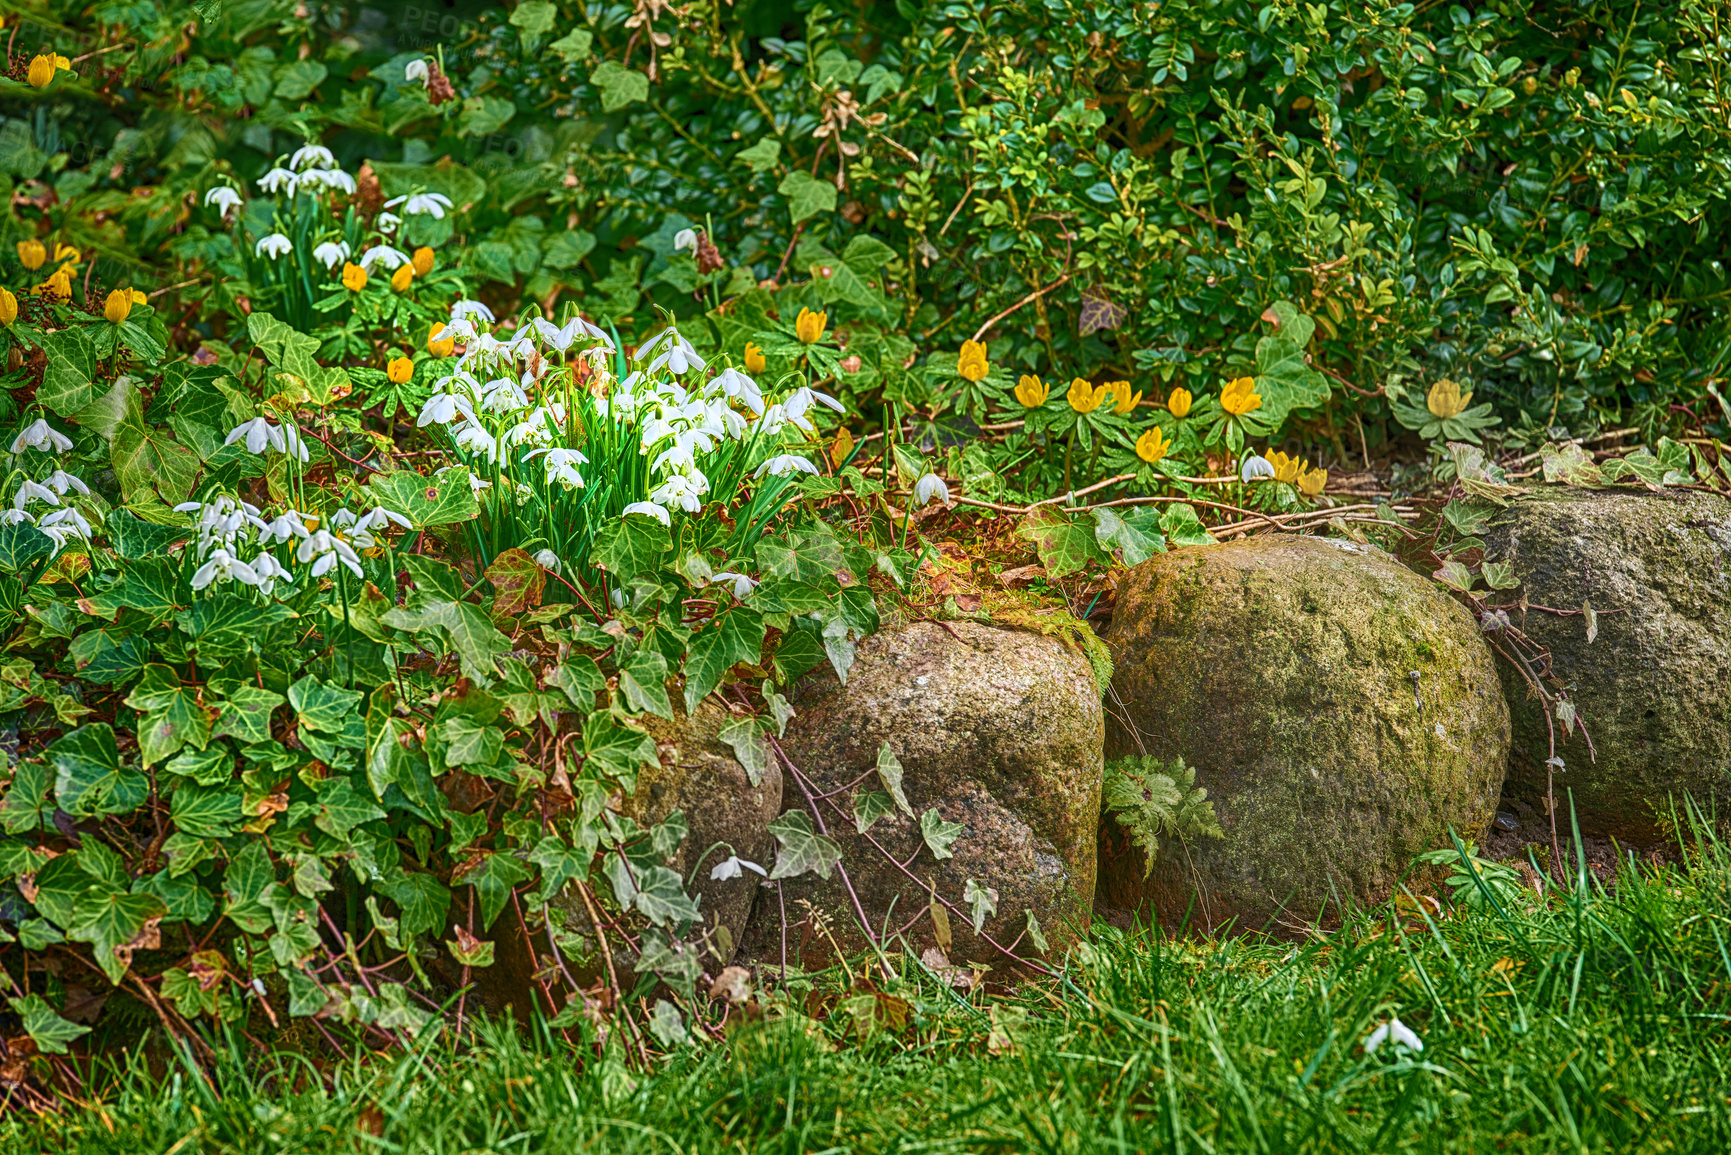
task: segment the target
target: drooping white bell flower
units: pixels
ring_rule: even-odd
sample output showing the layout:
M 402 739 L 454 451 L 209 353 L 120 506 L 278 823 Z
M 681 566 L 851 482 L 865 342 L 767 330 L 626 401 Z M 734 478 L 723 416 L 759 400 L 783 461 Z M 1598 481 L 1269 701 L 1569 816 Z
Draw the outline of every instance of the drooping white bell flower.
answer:
M 289 238 L 280 233 L 274 233 L 259 240 L 255 246 L 255 255 L 276 258 L 284 256 L 292 251 L 293 245 Z
M 1260 479 L 1272 479 L 1277 475 L 1273 464 L 1264 457 L 1259 455 L 1247 456 L 1242 465 L 1240 477 L 1243 483 L 1248 484 Z
M 544 569 L 557 575 L 562 572 L 562 562 L 552 550 L 543 548 L 533 555 L 533 560 Z
M 429 63 L 425 57 L 407 62 L 405 66 L 405 83 L 421 82 L 425 87 L 429 82 Z
M 754 478 L 760 478 L 766 473 L 776 476 L 785 476 L 796 471 L 815 475 L 819 472 L 816 466 L 803 456 L 790 454 L 773 456 L 761 464 L 754 473 Z
M 195 590 L 201 590 L 215 583 L 225 583 L 229 581 L 238 581 L 245 585 L 257 587 L 260 581 L 259 575 L 252 566 L 230 554 L 226 549 L 218 548 L 211 553 L 206 561 L 193 575 L 190 586 Z
M 711 575 L 709 584 L 721 583 L 730 584 L 735 598 L 742 600 L 748 596 L 759 582 L 746 575 L 731 571 L 721 571 Z
M 334 568 L 340 563 L 357 577 L 365 576 L 357 554 L 349 545 L 326 530 L 320 529 L 310 534 L 302 540 L 296 552 L 297 561 L 302 565 L 311 564 L 312 577 L 320 577 Z
M 442 219 L 446 210 L 454 207 L 453 202 L 442 193 L 428 192 L 394 198 L 385 202 L 383 208 L 394 209 L 401 205 L 403 215 L 431 215 L 436 219 Z
M 362 268 L 371 271 L 374 266 L 382 263 L 386 268 L 394 270 L 405 264 L 410 263 L 412 259 L 408 254 L 388 245 L 375 245 L 364 252 L 358 262 Z
M 305 169 L 315 165 L 325 168 L 329 168 L 335 165 L 335 159 L 332 153 L 325 147 L 308 142 L 291 155 L 289 162 L 289 169 Z
M 712 868 L 710 876 L 711 881 L 723 881 L 742 877 L 742 868 L 753 872 L 763 877 L 767 877 L 767 871 L 760 864 L 735 856 L 731 856 Z
M 946 505 L 950 504 L 950 497 L 947 485 L 941 477 L 934 473 L 927 473 L 916 482 L 913 495 L 915 506 L 923 506 L 935 498 Z
M 665 526 L 670 526 L 671 522 L 669 512 L 661 506 L 650 502 L 637 502 L 626 505 L 621 515 L 641 514 L 653 517 L 658 520 Z
M 241 198 L 235 190 L 226 186 L 217 186 L 207 191 L 203 199 L 203 204 L 207 207 L 218 207 L 222 216 L 226 218 L 241 206 Z
M 60 506 L 58 497 L 53 490 L 31 480 L 23 480 L 13 499 L 14 508 L 22 510 L 34 502 L 40 502 L 53 506 Z
M 313 251 L 314 258 L 322 263 L 329 269 L 334 269 L 337 264 L 347 260 L 351 252 L 349 245 L 342 241 L 327 241 L 316 246 Z
M 1378 1026 L 1366 1039 L 1363 1044 L 1366 1055 L 1372 1054 L 1385 1042 L 1391 1042 L 1397 1046 L 1415 1052 L 1422 1052 L 1423 1044 L 1419 1036 L 1397 1018 L 1392 1016 L 1390 1020 Z
M 10 451 L 15 455 L 21 453 L 26 446 L 42 452 L 58 454 L 71 449 L 73 444 L 70 438 L 54 429 L 45 419 L 39 418 L 20 433 L 13 441 Z
M 272 169 L 257 181 L 258 187 L 264 192 L 274 194 L 280 191 L 286 191 L 291 198 L 295 193 L 300 179 L 290 169 L 278 167 Z
M 349 195 L 354 195 L 358 188 L 353 177 L 338 169 L 325 169 L 302 172 L 298 178 L 300 187 L 322 187 L 344 192 Z
M 764 407 L 761 390 L 752 378 L 735 368 L 727 367 L 710 382 L 712 387 L 719 390 L 729 399 L 743 401 L 755 414 L 762 415 Z
M 58 494 L 63 495 L 69 491 L 74 491 L 80 494 L 87 494 L 91 491 L 81 479 L 57 469 L 44 480 L 44 484 Z

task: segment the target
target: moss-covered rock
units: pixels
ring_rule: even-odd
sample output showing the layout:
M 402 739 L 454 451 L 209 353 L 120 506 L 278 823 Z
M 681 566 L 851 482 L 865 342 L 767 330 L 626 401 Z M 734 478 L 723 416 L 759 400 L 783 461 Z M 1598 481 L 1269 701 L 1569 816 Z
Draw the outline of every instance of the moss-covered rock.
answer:
M 872 770 L 885 741 L 901 761 L 904 792 L 916 817 L 934 808 L 944 820 L 966 827 L 946 860 L 922 845 L 920 822 L 895 811 L 870 828 L 869 836 L 908 868 L 906 874 L 833 810 L 824 812 L 861 905 L 874 927 L 902 927 L 929 905 L 928 880 L 942 896 L 961 907 L 969 878 L 998 892 L 997 913 L 985 921 L 983 932 L 1005 945 L 1023 935 L 1030 908 L 1056 951 L 1087 923 L 1093 896 L 1103 734 L 1100 694 L 1085 653 L 1055 637 L 968 621 L 943 624 L 925 621 L 887 629 L 861 643 L 845 688 L 826 666 L 798 682 L 783 747 L 817 794 L 833 792 L 846 810 L 856 779 L 860 789 L 882 788 Z M 746 941 L 746 952 L 770 962 L 779 959 L 785 901 L 790 958 L 821 966 L 834 962 L 834 944 L 849 952 L 866 945 L 841 880 L 806 875 L 785 881 L 780 901 L 774 889 L 761 890 Z M 1003 970 L 1004 960 L 962 920 L 954 918 L 952 959 L 981 961 Z M 918 951 L 934 944 L 931 919 L 922 916 L 907 935 Z M 784 790 L 785 809 L 806 808 L 801 790 L 791 779 Z M 807 911 L 815 911 L 829 930 L 820 933 Z M 1019 950 L 1038 954 L 1025 936 Z
M 1100 896 L 1110 906 L 1155 910 L 1169 926 L 1189 913 L 1193 924 L 1290 927 L 1338 910 L 1342 900 L 1381 901 L 1417 854 L 1446 842 L 1449 826 L 1470 838 L 1491 821 L 1510 742 L 1508 716 L 1491 654 L 1468 612 L 1423 578 L 1369 547 L 1320 538 L 1267 536 L 1223 544 L 1179 549 L 1135 567 L 1120 584 L 1108 642 L 1116 666 L 1107 731 L 1107 759 L 1141 753 L 1189 762 L 1215 807 L 1225 838 L 1163 839 L 1151 877 L 1144 878 L 1146 861 L 1108 818 L 1101 829 Z
M 1511 623 L 1549 652 L 1554 674 L 1566 687 L 1586 732 L 1555 732 L 1565 770 L 1556 777 L 1560 821 L 1566 826 L 1566 790 L 1571 794 L 1584 833 L 1650 843 L 1669 816 L 1671 800 L 1690 795 L 1705 803 L 1716 797 L 1722 814 L 1731 802 L 1731 501 L 1713 494 L 1684 491 L 1602 491 L 1546 485 L 1495 516 L 1486 535 L 1487 558 L 1512 563 L 1525 603 L 1573 614 L 1510 607 Z M 1513 669 L 1504 669 L 1515 724 L 1509 790 L 1542 809 L 1551 739 L 1543 705 Z M 1596 636 L 1589 642 L 1585 603 L 1595 610 Z

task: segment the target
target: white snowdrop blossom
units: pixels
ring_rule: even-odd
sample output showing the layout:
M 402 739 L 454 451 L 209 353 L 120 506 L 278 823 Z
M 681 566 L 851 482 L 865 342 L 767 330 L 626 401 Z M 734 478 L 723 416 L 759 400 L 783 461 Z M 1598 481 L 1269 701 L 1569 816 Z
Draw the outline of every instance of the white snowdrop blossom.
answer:
M 689 249 L 695 252 L 698 243 L 696 231 L 690 227 L 678 231 L 674 236 L 673 249 L 676 253 Z
M 764 409 L 761 391 L 753 379 L 735 368 L 730 367 L 723 370 L 714 380 L 713 384 L 722 391 L 728 399 L 741 401 L 751 409 L 754 414 L 761 415 Z
M 353 177 L 337 168 L 328 170 L 312 170 L 301 173 L 298 179 L 300 187 L 322 187 L 343 192 L 353 196 L 358 189 Z
M 585 481 L 575 466 L 588 463 L 588 458 L 578 451 L 564 448 L 537 449 L 530 454 L 529 458 L 545 455 L 546 478 L 549 483 L 562 485 L 567 490 L 584 487 Z
M 484 456 L 489 463 L 496 463 L 498 455 L 498 440 L 477 422 L 467 421 L 453 428 L 454 441 L 458 448 Z
M 326 530 L 320 529 L 310 534 L 302 540 L 296 551 L 296 560 L 303 565 L 311 564 L 311 575 L 316 578 L 328 573 L 340 563 L 357 577 L 364 577 L 358 556 L 350 545 Z
M 451 306 L 450 318 L 453 323 L 464 321 L 472 322 L 481 321 L 492 324 L 496 319 L 489 307 L 479 301 L 463 299 L 456 302 Z M 467 335 L 474 336 L 472 331 Z
M 60 505 L 58 497 L 53 490 L 31 480 L 22 481 L 13 501 L 15 509 L 24 510 L 34 502 L 41 502 L 48 505 L 56 506 Z
M 947 485 L 941 477 L 934 473 L 927 473 L 916 482 L 913 493 L 913 500 L 916 507 L 925 505 L 935 499 L 946 505 L 950 504 L 950 497 Z
M 425 404 L 417 421 L 417 427 L 424 427 L 431 424 L 447 425 L 460 418 L 475 420 L 474 409 L 467 398 L 449 393 L 441 393 L 432 395 Z
M 358 262 L 362 268 L 371 271 L 375 265 L 383 263 L 387 269 L 395 270 L 413 259 L 407 254 L 389 245 L 376 245 L 366 250 Z
M 271 594 L 276 584 L 292 585 L 292 573 L 270 553 L 262 553 L 252 559 L 250 564 L 257 579 L 256 586 L 260 592 L 267 596 Z
M 533 560 L 544 569 L 556 575 L 562 573 L 562 562 L 552 550 L 543 548 L 533 555 Z
M 1373 1054 L 1385 1042 L 1391 1042 L 1397 1046 L 1415 1052 L 1422 1052 L 1423 1044 L 1419 1036 L 1397 1018 L 1393 1017 L 1388 1021 L 1378 1026 L 1366 1039 L 1363 1044 L 1366 1055 Z
M 56 557 L 69 540 L 75 537 L 88 543 L 91 531 L 89 524 L 77 509 L 66 506 L 47 515 L 38 523 L 38 528 L 54 542 L 54 553 Z
M 202 590 L 215 583 L 237 581 L 250 586 L 257 586 L 261 579 L 253 567 L 230 554 L 227 549 L 218 548 L 213 550 L 203 565 L 194 574 L 190 584 L 194 590 Z
M 349 245 L 342 241 L 327 241 L 316 246 L 313 251 L 314 258 L 322 263 L 329 269 L 334 269 L 336 265 L 346 260 L 350 255 L 351 251 Z
M 1264 457 L 1259 455 L 1250 455 L 1244 461 L 1241 468 L 1241 482 L 1248 484 L 1259 479 L 1272 479 L 1277 475 L 1273 464 Z
M 56 430 L 43 419 L 39 418 L 20 433 L 14 440 L 11 446 L 11 452 L 15 455 L 21 453 L 26 446 L 42 452 L 58 454 L 70 450 L 74 444 L 70 438 Z
M 220 212 L 225 218 L 233 211 L 239 208 L 242 202 L 238 192 L 228 186 L 220 186 L 209 189 L 202 200 L 205 207 L 218 207 Z
M 423 86 L 429 83 L 429 65 L 426 57 L 408 62 L 405 66 L 405 83 L 421 82 Z
M 335 165 L 334 155 L 325 147 L 308 142 L 291 155 L 288 167 L 292 169 L 305 169 L 316 165 L 327 169 Z
M 453 202 L 442 193 L 421 193 L 413 195 L 396 197 L 385 202 L 384 208 L 393 209 L 401 206 L 403 215 L 431 215 L 436 219 L 443 219 L 446 210 L 454 207 Z
M 796 471 L 803 472 L 815 475 L 819 472 L 816 466 L 803 456 L 789 454 L 772 457 L 761 464 L 754 474 L 754 478 L 760 478 L 766 473 L 778 476 L 784 476 Z
M 61 470 L 57 469 L 44 480 L 44 484 L 57 494 L 64 495 L 70 490 L 82 495 L 90 493 L 88 486 L 80 479 Z
M 707 479 L 701 475 L 673 474 L 647 496 L 650 501 L 662 506 L 676 505 L 688 512 L 695 513 L 702 508 L 702 498 L 709 490 Z
M 27 510 L 17 509 L 0 510 L 0 525 L 12 525 L 22 523 L 34 524 L 34 518 Z
M 653 517 L 658 520 L 664 525 L 671 525 L 670 514 L 662 506 L 649 502 L 637 502 L 627 505 L 622 511 L 622 516 L 634 514 L 641 514 Z
M 278 167 L 272 169 L 257 181 L 258 186 L 262 191 L 272 194 L 286 190 L 287 194 L 292 197 L 296 191 L 299 179 L 290 169 Z
M 264 417 L 257 417 L 234 428 L 225 439 L 224 446 L 231 445 L 243 440 L 247 451 L 255 455 L 262 455 L 267 448 L 292 455 L 302 462 L 308 461 L 311 457 L 292 427 L 271 425 Z
M 398 215 L 388 212 L 381 212 L 375 220 L 375 226 L 383 234 L 389 236 L 394 235 L 401 223 L 401 219 Z
M 383 529 L 392 524 L 404 530 L 412 529 L 413 525 L 407 518 L 382 506 L 378 506 L 356 520 L 355 524 L 358 529 L 364 532 Z
M 307 522 L 314 520 L 311 516 L 290 509 L 264 525 L 258 532 L 260 542 L 267 544 L 285 543 L 294 538 L 305 538 L 308 534 Z
M 730 584 L 735 598 L 742 600 L 749 595 L 759 582 L 746 575 L 731 571 L 721 571 L 711 575 L 708 584 Z
M 255 246 L 255 255 L 276 258 L 284 256 L 291 252 L 293 247 L 292 243 L 288 237 L 280 233 L 274 233 L 259 240 Z
M 742 868 L 749 870 L 763 877 L 767 877 L 767 870 L 758 864 L 736 856 L 730 857 L 713 867 L 710 876 L 711 881 L 723 881 L 742 877 Z
M 665 338 L 671 338 L 667 350 L 659 354 L 644 372 L 652 374 L 665 366 L 676 375 L 682 375 L 693 370 L 704 370 L 708 365 L 675 328 L 669 326 L 647 344 L 645 350 L 652 350 L 662 343 Z

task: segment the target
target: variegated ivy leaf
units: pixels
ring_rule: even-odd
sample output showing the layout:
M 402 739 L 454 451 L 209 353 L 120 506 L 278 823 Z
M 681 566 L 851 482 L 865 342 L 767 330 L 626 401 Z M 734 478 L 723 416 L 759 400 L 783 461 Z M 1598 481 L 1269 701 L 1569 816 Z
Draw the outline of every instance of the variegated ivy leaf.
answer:
M 935 808 L 928 808 L 921 816 L 921 832 L 926 845 L 937 859 L 944 860 L 952 857 L 951 847 L 964 831 L 966 827 L 960 823 L 946 822 Z
M 890 795 L 882 791 L 873 790 L 857 792 L 854 797 L 852 810 L 856 831 L 861 834 L 865 834 L 880 820 L 894 811 L 896 806 L 895 802 Z
M 915 815 L 903 790 L 903 768 L 887 741 L 881 744 L 876 766 L 877 773 L 896 806 L 910 818 Z
M 981 933 L 986 918 L 996 914 L 999 894 L 995 888 L 984 886 L 970 877 L 964 886 L 964 901 L 970 908 L 973 926 L 976 934 Z
M 798 811 L 789 811 L 770 823 L 768 829 L 778 840 L 778 850 L 770 879 L 774 880 L 798 876 L 810 872 L 828 880 L 842 858 L 840 847 L 830 838 L 814 830 L 807 815 Z

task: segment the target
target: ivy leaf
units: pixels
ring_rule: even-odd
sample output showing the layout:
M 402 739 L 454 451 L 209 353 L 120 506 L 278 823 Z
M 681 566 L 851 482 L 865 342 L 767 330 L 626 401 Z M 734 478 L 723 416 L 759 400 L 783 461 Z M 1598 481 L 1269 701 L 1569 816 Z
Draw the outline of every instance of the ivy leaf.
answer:
M 747 717 L 736 720 L 718 731 L 717 737 L 732 749 L 736 758 L 745 770 L 752 786 L 759 786 L 768 767 L 770 750 L 769 743 L 754 718 Z
M 457 655 L 463 675 L 479 686 L 489 685 L 496 674 L 495 659 L 511 650 L 510 640 L 494 628 L 489 615 L 471 603 L 428 599 L 411 606 L 395 607 L 380 615 L 384 624 L 413 633 L 438 631 Z
M 853 817 L 856 831 L 861 834 L 867 833 L 879 820 L 895 811 L 897 805 L 895 799 L 885 791 L 871 790 L 855 793 L 853 801 Z
M 876 765 L 877 774 L 897 807 L 910 818 L 915 815 L 903 789 L 903 768 L 887 741 L 881 744 Z
M 513 616 L 540 605 L 546 581 L 546 571 L 524 550 L 513 547 L 498 554 L 484 572 L 484 576 L 494 585 L 496 591 L 493 612 L 496 616 Z
M 552 42 L 548 47 L 562 58 L 567 63 L 575 63 L 587 58 L 591 51 L 593 34 L 587 30 L 579 29 L 570 32 L 563 37 Z
M 591 855 L 574 853 L 559 836 L 551 834 L 542 838 L 529 853 L 529 862 L 541 869 L 541 881 L 538 890 L 538 898 L 544 902 L 561 892 L 570 881 L 588 879 Z
M 763 173 L 776 166 L 780 159 L 781 142 L 773 136 L 765 136 L 754 144 L 735 154 L 735 159 L 746 163 L 754 173 Z
M 640 765 L 654 764 L 657 760 L 654 741 L 648 735 L 618 724 L 604 711 L 595 711 L 586 718 L 583 729 L 583 744 L 586 757 L 595 761 L 601 768 L 634 782 L 636 769 Z
M 219 714 L 211 732 L 212 739 L 229 735 L 242 745 L 254 745 L 270 739 L 270 717 L 275 708 L 285 701 L 282 694 L 248 683 L 241 683 L 231 690 L 219 704 Z
M 91 944 L 97 963 L 113 984 L 118 985 L 129 967 L 133 951 L 150 921 L 166 914 L 167 908 L 160 898 L 148 893 L 117 893 L 93 887 L 78 900 L 67 935 L 71 940 Z
M 19 574 L 50 555 L 54 548 L 52 539 L 32 524 L 20 521 L 0 526 L 0 569 L 10 573 Z
M 508 901 L 515 886 L 530 879 L 533 875 L 529 869 L 509 854 L 496 852 L 487 854 L 478 863 L 459 878 L 454 876 L 453 882 L 467 884 L 473 887 L 480 901 L 483 929 L 489 929 Z
M 669 529 L 652 516 L 639 512 L 609 522 L 597 534 L 591 557 L 594 563 L 618 579 L 620 583 L 628 583 L 639 575 L 658 568 L 662 557 L 672 549 Z
M 777 191 L 788 199 L 792 223 L 797 224 L 821 212 L 834 212 L 837 202 L 837 190 L 833 183 L 812 176 L 802 170 L 795 170 L 788 173 L 777 186 Z
M 52 1055 L 68 1054 L 67 1045 L 90 1031 L 91 1027 L 75 1024 L 63 1018 L 39 994 L 8 999 L 12 1009 L 22 1017 L 24 1030 L 35 1043 L 39 1052 Z
M 546 684 L 562 692 L 573 707 L 586 713 L 594 709 L 596 693 L 606 686 L 606 681 L 594 659 L 581 655 L 574 655 L 547 673 Z
M 378 880 L 374 887 L 397 905 L 401 935 L 413 935 L 435 931 L 443 926 L 451 899 L 451 892 L 432 875 L 425 873 L 399 873 Z
M 84 326 L 70 325 L 56 331 L 43 333 L 40 344 L 46 357 L 41 383 L 36 391 L 36 399 L 61 417 L 70 417 L 90 404 L 98 393 L 93 381 L 96 365 L 96 348 Z
M 631 710 L 645 711 L 665 719 L 672 719 L 672 710 L 665 684 L 668 672 L 665 658 L 659 652 L 649 649 L 640 649 L 619 672 L 619 685 Z
M 367 487 L 376 503 L 408 519 L 417 530 L 472 520 L 479 515 L 479 507 L 469 480 L 467 467 L 456 467 L 436 478 L 424 476 L 409 470 L 400 470 L 373 475 Z
M 40 762 L 29 761 L 18 764 L 10 785 L 0 799 L 0 828 L 9 834 L 22 834 L 42 827 L 45 816 L 55 808 L 46 800 L 50 782 L 48 767 Z
M 1049 577 L 1055 579 L 1081 569 L 1091 561 L 1105 560 L 1095 541 L 1095 534 L 1072 518 L 1067 517 L 1050 506 L 1042 506 L 1030 511 L 1016 531 L 1017 536 L 1033 542 Z
M 1152 507 L 1138 507 L 1128 516 L 1121 516 L 1112 509 L 1101 508 L 1094 511 L 1096 543 L 1126 566 L 1135 566 L 1155 555 L 1166 552 L 1165 538 L 1158 530 L 1158 514 Z
M 154 500 L 158 503 L 172 507 L 186 499 L 199 466 L 197 456 L 191 449 L 177 442 L 163 428 L 146 425 L 134 414 L 120 423 L 110 444 L 110 459 L 125 500 L 129 503 Z
M 494 964 L 496 944 L 494 941 L 478 939 L 461 926 L 456 926 L 456 940 L 446 940 L 445 944 L 454 959 L 464 967 L 485 968 Z
M 600 93 L 603 112 L 613 112 L 631 103 L 646 99 L 649 91 L 649 81 L 645 74 L 628 69 L 614 61 L 604 61 L 591 70 L 590 80 Z
M 356 714 L 356 708 L 362 695 L 359 691 L 346 690 L 322 681 L 309 674 L 301 678 L 289 688 L 288 701 L 297 713 L 299 724 L 330 734 L 342 734 Z
M 1306 363 L 1303 346 L 1283 336 L 1261 337 L 1256 346 L 1256 390 L 1262 398 L 1262 405 L 1247 416 L 1257 424 L 1271 431 L 1278 429 L 1292 410 L 1316 408 L 1330 399 L 1331 389 L 1326 377 Z
M 296 616 L 288 607 L 277 603 L 262 607 L 239 595 L 223 593 L 197 599 L 189 610 L 175 616 L 176 626 L 194 640 L 194 651 L 206 664 L 221 663 L 259 649 L 266 630 L 271 626 Z
M 344 777 L 325 787 L 318 796 L 319 811 L 314 824 L 321 830 L 343 841 L 353 828 L 365 822 L 386 817 L 386 812 L 355 790 L 351 779 Z
M 114 733 L 107 723 L 95 723 L 66 734 L 45 749 L 45 753 L 56 769 L 55 795 L 60 808 L 75 816 L 129 812 L 142 804 L 148 792 L 148 783 L 141 773 L 121 765 Z
M 719 685 L 726 673 L 736 664 L 755 662 L 760 656 L 765 634 L 762 616 L 751 610 L 735 607 L 719 615 L 708 625 L 692 636 L 684 669 L 686 677 L 684 696 L 687 713 L 695 713 L 698 704 Z
M 965 881 L 963 901 L 970 907 L 973 927 L 976 934 L 981 933 L 986 918 L 996 914 L 999 895 L 997 889 L 987 886 L 983 886 L 974 879 L 970 878 Z
M 199 704 L 197 690 L 181 684 L 178 675 L 167 665 L 153 664 L 147 668 L 142 679 L 125 700 L 126 704 L 144 714 L 137 731 L 141 759 L 145 766 L 154 765 L 189 744 L 200 751 L 207 746 L 210 732 L 210 718 Z
M 1160 515 L 1159 524 L 1171 546 L 1176 547 L 1213 544 L 1216 540 L 1203 524 L 1191 505 L 1181 502 L 1168 505 Z
M 1032 909 L 1028 908 L 1025 912 L 1027 933 L 1030 940 L 1042 955 L 1049 951 L 1049 944 Z
M 663 866 L 636 867 L 636 892 L 634 896 L 634 904 L 654 925 L 662 927 L 683 922 L 701 922 L 702 915 L 695 903 L 684 891 L 682 877 L 676 872 Z
M 276 884 L 275 870 L 263 841 L 249 842 L 231 858 L 223 877 L 226 916 L 244 931 L 255 934 L 267 933 L 274 924 L 274 919 L 263 901 L 265 895 Z
M 778 849 L 774 866 L 769 876 L 771 880 L 793 877 L 807 873 L 815 873 L 825 879 L 829 879 L 842 857 L 840 848 L 831 838 L 815 832 L 807 815 L 799 811 L 788 811 L 769 823 L 767 829 L 778 840 Z
M 189 538 L 189 530 L 179 526 L 165 525 L 143 520 L 124 508 L 111 510 L 105 517 L 103 528 L 115 552 L 124 559 L 133 560 L 165 556 L 170 546 Z
M 446 744 L 444 762 L 447 767 L 490 766 L 496 762 L 503 748 L 503 735 L 496 726 L 479 724 L 469 717 L 455 716 L 446 719 L 440 726 L 440 734 Z
M 921 832 L 926 845 L 937 859 L 944 860 L 952 857 L 951 847 L 965 830 L 964 824 L 947 822 L 935 808 L 928 808 L 920 817 Z
M 1095 332 L 1116 330 L 1127 317 L 1128 311 L 1124 306 L 1113 302 L 1100 289 L 1082 291 L 1078 323 L 1078 335 L 1085 337 Z M 1104 188 L 1109 195 L 1108 202 L 1117 200 L 1117 193 L 1107 183 Z
M 188 782 L 175 787 L 171 801 L 171 818 L 178 830 L 202 838 L 223 838 L 231 836 L 243 817 L 239 788 L 207 788 Z

